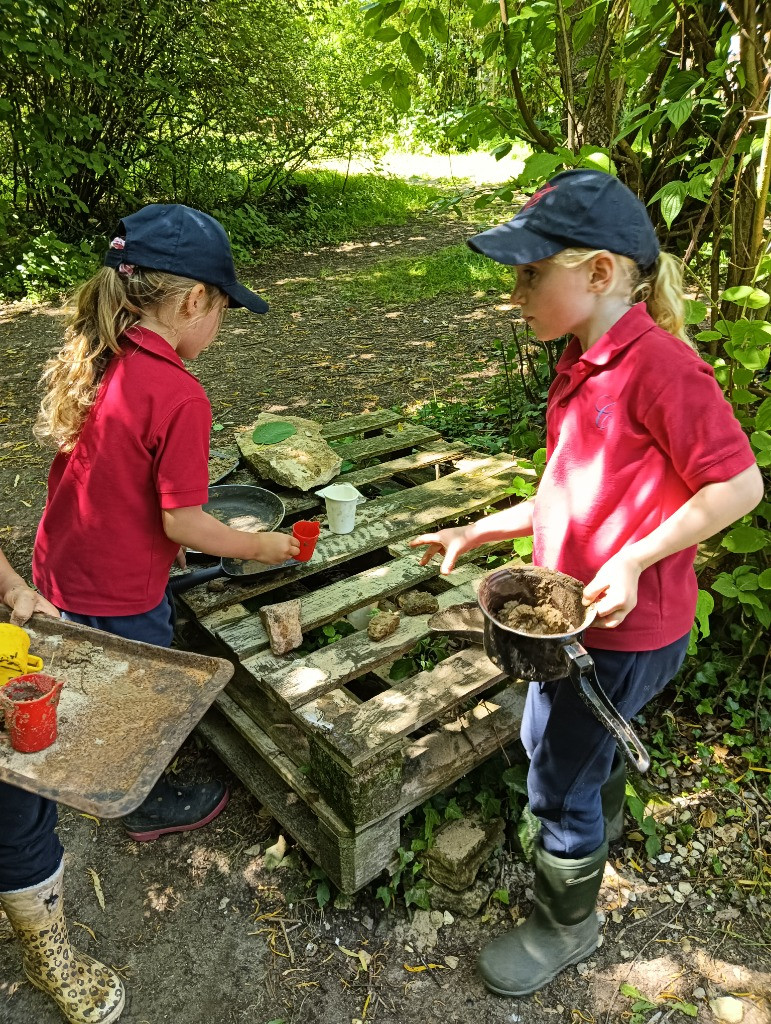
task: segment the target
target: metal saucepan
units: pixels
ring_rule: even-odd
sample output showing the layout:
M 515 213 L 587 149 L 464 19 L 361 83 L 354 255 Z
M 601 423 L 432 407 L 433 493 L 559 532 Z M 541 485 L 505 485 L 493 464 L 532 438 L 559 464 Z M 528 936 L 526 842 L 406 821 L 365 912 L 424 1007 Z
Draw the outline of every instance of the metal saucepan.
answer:
M 252 533 L 274 531 L 284 519 L 285 509 L 280 498 L 272 492 L 259 487 L 244 485 L 220 485 L 209 487 L 209 499 L 202 509 L 232 528 Z M 296 563 L 293 558 L 277 566 L 234 558 L 223 558 L 217 565 L 193 570 L 185 574 L 173 576 L 170 581 L 171 591 L 176 594 L 182 593 L 196 586 L 217 578 L 245 578 Z
M 497 570 L 483 579 L 478 592 L 478 603 L 454 606 L 431 617 L 428 627 L 437 632 L 448 633 L 474 643 L 482 644 L 489 659 L 509 676 L 527 681 L 552 681 L 569 677 L 580 696 L 595 716 L 617 740 L 630 763 L 640 772 L 646 771 L 650 762 L 647 752 L 632 728 L 620 715 L 600 686 L 593 660 L 580 642 L 596 614 L 594 607 L 584 608 L 582 601 L 583 584 L 570 576 L 539 567 Z M 511 601 L 530 606 L 548 604 L 558 611 L 571 626 L 571 632 L 547 635 L 524 632 L 505 625 L 496 617 L 504 604 Z

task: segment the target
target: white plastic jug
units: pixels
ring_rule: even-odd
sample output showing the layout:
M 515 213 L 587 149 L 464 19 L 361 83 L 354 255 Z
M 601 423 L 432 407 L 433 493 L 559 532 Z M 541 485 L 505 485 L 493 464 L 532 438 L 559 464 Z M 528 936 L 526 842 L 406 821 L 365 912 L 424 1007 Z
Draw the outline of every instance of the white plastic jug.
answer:
M 356 506 L 366 500 L 354 486 L 348 483 L 330 485 L 315 493 L 325 499 L 328 523 L 331 532 L 337 534 L 346 534 L 352 532 L 355 524 Z

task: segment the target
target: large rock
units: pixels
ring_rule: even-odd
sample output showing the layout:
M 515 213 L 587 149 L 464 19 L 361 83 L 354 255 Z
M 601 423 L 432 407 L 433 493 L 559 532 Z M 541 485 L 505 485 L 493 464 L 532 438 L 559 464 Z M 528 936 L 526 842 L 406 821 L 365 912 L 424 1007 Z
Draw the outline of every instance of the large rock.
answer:
M 502 819 L 496 818 L 486 822 L 476 816 L 449 821 L 436 832 L 434 846 L 423 855 L 425 872 L 433 881 L 459 892 L 473 885 L 480 867 L 504 839 L 504 824 Z
M 271 480 L 281 485 L 303 491 L 326 484 L 339 474 L 343 461 L 320 435 L 321 425 L 315 421 L 297 417 L 262 413 L 251 427 L 237 433 L 237 441 L 244 458 L 248 461 L 260 478 Z M 264 423 L 277 421 L 290 423 L 296 427 L 296 433 L 282 441 L 269 445 L 257 445 L 252 439 L 253 430 Z

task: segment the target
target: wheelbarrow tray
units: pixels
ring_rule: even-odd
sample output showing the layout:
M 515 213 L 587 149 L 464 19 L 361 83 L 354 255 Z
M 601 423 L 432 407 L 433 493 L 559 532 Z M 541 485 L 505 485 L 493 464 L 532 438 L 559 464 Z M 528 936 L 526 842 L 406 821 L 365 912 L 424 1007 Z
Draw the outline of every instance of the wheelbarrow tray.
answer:
M 107 818 L 120 817 L 132 811 L 143 801 L 176 752 L 232 676 L 234 667 L 224 659 L 184 652 L 128 640 L 88 627 L 37 615 L 24 627 L 31 636 L 31 650 L 44 659 L 43 671 L 64 682 L 58 709 L 58 738 L 51 747 L 36 753 L 19 753 L 13 750 L 6 732 L 0 733 L 0 780 L 92 814 Z M 9 621 L 8 610 L 0 610 L 0 621 Z

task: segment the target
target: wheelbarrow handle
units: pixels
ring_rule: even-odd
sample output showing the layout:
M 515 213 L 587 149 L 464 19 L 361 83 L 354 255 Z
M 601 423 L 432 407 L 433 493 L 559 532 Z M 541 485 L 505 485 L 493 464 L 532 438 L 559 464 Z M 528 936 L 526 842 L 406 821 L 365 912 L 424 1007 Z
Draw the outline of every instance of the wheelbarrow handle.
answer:
M 622 718 L 599 684 L 593 659 L 579 643 L 565 644 L 563 649 L 569 660 L 569 676 L 581 698 L 595 716 L 617 740 L 630 764 L 640 773 L 644 773 L 650 767 L 650 759 L 646 750 L 629 723 Z
M 226 576 L 224 571 L 221 562 L 212 566 L 196 569 L 184 574 L 176 575 L 170 578 L 169 585 L 172 593 L 178 595 L 199 585 L 218 578 Z

